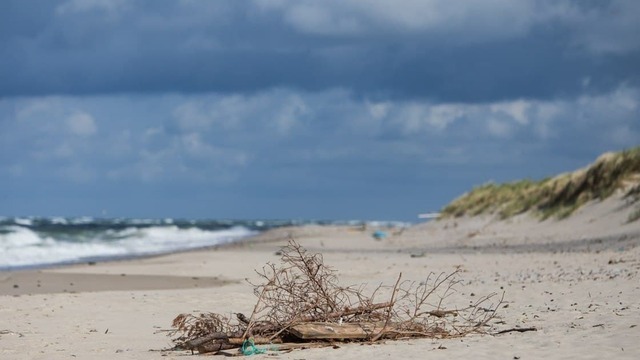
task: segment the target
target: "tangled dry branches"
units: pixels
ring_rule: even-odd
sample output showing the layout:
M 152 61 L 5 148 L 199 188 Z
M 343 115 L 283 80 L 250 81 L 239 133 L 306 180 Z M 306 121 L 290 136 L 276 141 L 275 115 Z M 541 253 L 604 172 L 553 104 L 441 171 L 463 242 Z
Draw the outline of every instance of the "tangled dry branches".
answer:
M 437 274 L 431 273 L 421 282 L 402 281 L 402 273 L 393 286 L 379 286 L 367 295 L 364 285 L 357 287 L 344 287 L 339 284 L 335 270 L 325 265 L 321 254 L 310 254 L 301 246 L 291 239 L 282 251 L 281 264 L 268 264 L 257 273 L 262 282 L 253 285 L 257 301 L 249 318 L 238 312 L 235 319 L 214 313 L 196 315 L 182 314 L 174 319 L 172 335 L 177 348 L 209 352 L 240 347 L 249 338 L 258 343 L 276 343 L 293 340 L 318 341 L 319 339 L 372 341 L 416 337 L 441 338 L 463 336 L 473 332 L 485 332 L 489 321 L 494 317 L 502 299 L 496 299 L 496 294 L 490 294 L 464 308 L 447 308 L 447 299 L 455 293 L 460 281 L 458 272 Z M 386 301 L 375 300 L 383 295 Z M 324 327 L 331 329 L 329 333 L 323 332 Z M 317 324 L 325 325 L 318 329 Z

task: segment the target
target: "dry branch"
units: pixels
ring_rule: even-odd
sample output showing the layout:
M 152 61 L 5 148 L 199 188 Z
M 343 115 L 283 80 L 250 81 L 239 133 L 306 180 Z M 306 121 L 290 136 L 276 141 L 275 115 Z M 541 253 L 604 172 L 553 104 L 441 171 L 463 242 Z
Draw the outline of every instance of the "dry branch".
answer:
M 392 302 L 383 302 L 385 303 L 380 303 L 368 305 L 364 306 L 364 305 L 353 308 L 345 308 L 345 310 L 331 313 L 323 315 L 329 320 L 338 319 L 342 317 L 353 315 L 360 315 L 373 312 L 380 309 L 383 309 L 392 307 Z M 319 321 L 318 317 L 314 316 L 302 316 L 299 321 L 308 322 Z
M 392 310 L 394 304 L 396 294 L 398 290 L 398 286 L 402 277 L 402 273 L 400 273 L 396 282 L 393 288 L 391 298 L 389 302 L 391 306 L 387 308 L 387 312 L 384 324 L 382 328 L 378 334 L 371 339 L 374 342 L 381 338 L 384 334 L 391 318 Z
M 533 327 L 528 327 L 526 328 L 512 328 L 499 331 L 495 333 L 495 335 L 507 333 L 512 332 L 520 332 L 537 331 L 537 328 Z

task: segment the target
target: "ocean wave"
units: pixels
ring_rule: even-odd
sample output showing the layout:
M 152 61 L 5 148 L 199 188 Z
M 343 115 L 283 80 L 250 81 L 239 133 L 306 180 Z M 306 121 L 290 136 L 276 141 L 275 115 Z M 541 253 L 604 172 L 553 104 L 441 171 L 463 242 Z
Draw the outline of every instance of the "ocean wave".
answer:
M 131 226 L 119 229 L 74 231 L 73 227 L 62 232 L 59 228 L 52 230 L 33 229 L 33 223 L 28 225 L 23 221 L 19 222 L 25 225 L 9 225 L 0 228 L 0 270 L 30 267 L 38 267 L 59 264 L 75 263 L 100 259 L 113 259 L 161 254 L 207 247 L 230 242 L 255 234 L 256 231 L 240 226 L 216 230 L 207 230 L 193 227 L 189 228 L 181 228 L 175 225 L 138 227 Z
M 103 260 L 110 260 L 170 253 L 213 246 L 235 241 L 273 228 L 314 224 L 318 225 L 381 226 L 406 226 L 406 223 L 387 221 L 371 221 L 267 220 L 207 220 L 166 218 L 162 219 L 146 219 L 124 218 L 105 219 L 88 217 L 67 218 L 63 217 L 0 217 L 0 270 L 41 267 L 54 265 Z

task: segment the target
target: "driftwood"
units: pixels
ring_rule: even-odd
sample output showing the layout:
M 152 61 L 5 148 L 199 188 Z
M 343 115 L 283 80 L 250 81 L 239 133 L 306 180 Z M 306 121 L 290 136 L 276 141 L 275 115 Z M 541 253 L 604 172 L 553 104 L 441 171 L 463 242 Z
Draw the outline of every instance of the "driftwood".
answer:
M 499 331 L 495 333 L 495 335 L 507 333 L 512 332 L 520 332 L 537 331 L 537 328 L 533 327 L 528 327 L 526 328 L 512 328 Z
M 428 315 L 434 316 L 440 318 L 450 315 L 456 316 L 458 315 L 458 311 L 456 310 L 435 310 L 427 312 Z
M 236 349 L 240 347 L 245 343 L 246 339 L 240 337 L 235 338 L 212 339 L 198 344 L 194 349 L 201 353 L 205 353 L 218 352 L 222 350 Z M 254 345 L 275 344 L 280 344 L 281 342 L 279 339 L 274 341 L 267 338 L 251 338 Z
M 281 344 L 274 345 L 274 349 L 276 349 L 279 351 L 287 351 L 297 349 L 319 348 L 322 347 L 335 346 L 330 343 L 285 343 Z
M 242 345 L 243 341 L 242 334 L 231 334 L 232 337 L 226 334 L 218 332 L 185 342 L 184 347 L 187 349 L 197 349 L 199 346 L 210 343 L 225 343 L 234 345 L 238 346 Z M 255 344 L 261 344 L 276 343 L 280 340 L 273 340 L 266 338 L 253 338 Z
M 194 349 L 203 344 L 215 340 L 219 340 L 228 339 L 230 335 L 225 333 L 220 332 L 216 332 L 194 339 L 185 342 L 184 346 L 188 349 Z
M 304 340 L 323 340 L 330 339 L 334 340 L 341 339 L 366 339 L 371 338 L 372 334 L 378 333 L 384 326 L 380 323 L 345 323 L 341 324 L 321 322 L 310 322 L 294 325 L 288 330 L 290 334 Z
M 492 301 L 496 293 L 485 296 L 465 308 L 447 308 L 446 303 L 449 297 L 456 293 L 455 288 L 459 284 L 458 271 L 448 274 L 430 274 L 420 282 L 402 281 L 402 273 L 393 286 L 379 286 L 366 295 L 364 285 L 357 287 L 343 287 L 339 285 L 335 270 L 324 265 L 321 254 L 309 254 L 292 239 L 281 252 L 281 265 L 269 264 L 257 273 L 262 282 L 253 286 L 257 300 L 249 317 L 237 312 L 234 317 L 215 313 L 193 314 L 180 314 L 173 320 L 173 329 L 169 333 L 176 345 L 175 349 L 196 350 L 200 353 L 221 352 L 237 349 L 246 354 L 269 351 L 286 351 L 296 348 L 327 346 L 328 342 L 343 341 L 366 341 L 373 342 L 383 339 L 395 339 L 417 337 L 436 338 L 459 337 L 474 333 L 488 333 L 490 323 L 503 300 Z M 374 301 L 381 296 L 387 297 L 388 301 Z
M 198 345 L 195 349 L 200 353 L 205 353 L 218 352 L 224 350 L 234 349 L 238 348 L 238 345 L 234 344 L 227 343 L 223 341 L 211 341 L 213 342 L 208 342 Z

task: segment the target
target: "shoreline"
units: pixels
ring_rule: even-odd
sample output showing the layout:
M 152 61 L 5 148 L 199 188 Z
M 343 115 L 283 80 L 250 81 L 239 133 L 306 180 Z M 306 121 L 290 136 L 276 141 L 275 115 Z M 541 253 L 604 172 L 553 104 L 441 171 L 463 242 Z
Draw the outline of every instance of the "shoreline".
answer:
M 180 230 L 187 231 L 194 229 L 196 231 L 211 232 L 211 236 L 218 236 L 218 233 L 240 228 L 245 230 L 249 233 L 242 236 L 224 237 L 217 239 L 213 239 L 214 243 L 193 246 L 189 241 L 187 233 L 178 234 L 186 243 L 181 244 L 176 241 L 173 248 L 157 250 L 143 250 L 134 247 L 123 253 L 111 255 L 101 255 L 97 252 L 93 255 L 86 255 L 74 258 L 68 256 L 64 259 L 47 262 L 42 261 L 44 254 L 35 253 L 39 256 L 30 262 L 20 261 L 21 257 L 28 258 L 30 254 L 18 254 L 16 259 L 0 259 L 5 261 L 0 266 L 0 273 L 5 272 L 39 270 L 86 264 L 92 265 L 98 263 L 118 261 L 134 261 L 140 259 L 197 251 L 204 251 L 221 247 L 241 245 L 248 243 L 269 241 L 263 235 L 264 233 L 268 237 L 273 233 L 279 233 L 288 229 L 317 229 L 340 228 L 351 228 L 355 229 L 373 226 L 377 228 L 394 229 L 400 228 L 399 222 L 389 221 L 385 222 L 379 221 L 363 221 L 358 225 L 354 225 L 352 221 L 343 223 L 339 221 L 322 223 L 317 221 L 308 221 L 298 225 L 287 225 L 277 226 L 272 224 L 261 230 L 246 228 L 242 225 L 235 225 L 229 228 L 213 229 L 195 227 Z M 9 242 L 27 242 L 28 247 L 37 249 L 41 252 L 40 244 L 31 244 L 32 238 L 21 238 L 13 239 L 9 238 Z M 147 239 L 133 237 L 126 239 L 127 235 L 124 235 L 125 242 L 117 249 L 122 250 L 127 247 L 126 240 L 142 242 Z M 41 234 L 32 234 L 37 238 L 45 238 L 49 236 L 45 228 Z M 25 232 L 39 232 L 38 228 L 33 229 L 25 228 Z M 61 244 L 75 243 L 67 240 L 61 240 Z M 25 263 L 20 265 L 7 265 L 12 262 Z M 165 238 L 177 234 L 165 234 Z M 85 245 L 82 239 L 77 245 Z M 105 242 L 104 246 L 110 246 L 110 242 Z M 401 228 L 405 228 L 410 225 L 406 223 Z M 136 230 L 145 231 L 145 227 Z M 221 221 L 211 220 L 210 222 L 223 222 Z M 56 247 L 50 249 L 55 253 Z M 163 227 L 157 230 L 164 231 Z M 48 249 L 46 244 L 43 249 Z M 45 221 L 51 221 L 47 217 Z M 245 221 L 237 221 L 242 224 Z M 106 226 L 103 222 L 100 226 Z M 0 234 L 3 230 L 0 226 Z M 99 240 L 97 244 L 103 244 Z M 11 230 L 8 235 L 12 235 Z M 9 253 L 13 249 L 9 248 Z M 114 223 L 119 226 L 122 224 Z M 95 245 L 90 243 L 86 245 Z

